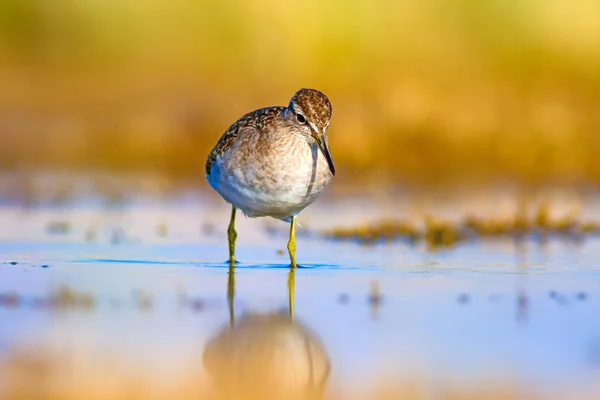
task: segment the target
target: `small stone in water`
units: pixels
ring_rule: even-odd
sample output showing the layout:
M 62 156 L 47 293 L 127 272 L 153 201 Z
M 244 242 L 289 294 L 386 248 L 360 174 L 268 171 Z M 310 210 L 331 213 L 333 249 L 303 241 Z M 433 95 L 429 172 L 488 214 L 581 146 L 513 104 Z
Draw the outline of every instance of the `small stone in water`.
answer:
M 464 293 L 459 295 L 457 300 L 459 304 L 465 304 L 469 302 L 470 300 L 470 298 L 468 294 L 464 294 Z
M 202 311 L 204 307 L 204 302 L 200 299 L 192 299 L 191 302 L 191 308 L 195 311 Z
M 576 298 L 577 296 L 577 299 L 581 301 L 585 301 L 587 298 L 587 293 L 583 292 L 578 292 Z
M 70 223 L 66 221 L 52 221 L 48 223 L 46 227 L 46 231 L 51 234 L 65 234 L 69 233 L 70 229 Z
M 213 224 L 209 223 L 205 223 L 202 227 L 202 230 L 205 234 L 210 235 L 213 233 L 214 233 L 215 228 Z
M 349 301 L 349 295 L 345 293 L 341 293 L 338 299 L 339 303 L 343 304 L 347 304 Z
M 372 286 L 371 287 L 371 293 L 369 294 L 368 301 L 371 305 L 372 306 L 376 307 L 380 305 L 382 301 L 382 296 L 380 292 L 379 285 L 377 282 L 373 282 Z
M 9 293 L 5 293 L 7 294 L 0 294 L 0 306 L 13 307 L 18 305 L 19 303 L 19 298 L 17 294 Z
M 158 225 L 157 230 L 157 234 L 159 237 L 163 237 L 167 236 L 168 230 L 168 228 L 166 224 L 162 223 Z

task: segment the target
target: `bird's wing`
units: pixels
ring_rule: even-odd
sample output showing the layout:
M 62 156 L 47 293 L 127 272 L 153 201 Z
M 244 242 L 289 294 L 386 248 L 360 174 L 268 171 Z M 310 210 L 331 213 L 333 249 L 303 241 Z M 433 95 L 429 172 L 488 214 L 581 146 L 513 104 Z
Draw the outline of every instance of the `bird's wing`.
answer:
M 254 131 L 256 128 L 249 124 L 250 115 L 246 114 L 232 125 L 226 130 L 209 155 L 205 167 L 207 176 L 210 175 L 210 169 L 218 157 L 228 151 L 233 145 L 242 132 L 249 129 Z
M 280 114 L 284 107 L 275 106 L 261 109 L 248 113 L 243 116 L 228 128 L 224 133 L 209 155 L 205 167 L 207 176 L 210 175 L 210 169 L 218 157 L 228 151 L 233 145 L 241 134 L 252 133 L 264 130 L 269 123 Z

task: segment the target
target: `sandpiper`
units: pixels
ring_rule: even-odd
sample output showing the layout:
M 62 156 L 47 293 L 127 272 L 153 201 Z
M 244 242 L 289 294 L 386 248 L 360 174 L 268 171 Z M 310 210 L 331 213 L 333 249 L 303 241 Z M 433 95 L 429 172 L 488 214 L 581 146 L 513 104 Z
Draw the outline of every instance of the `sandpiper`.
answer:
M 327 133 L 332 113 L 331 103 L 326 95 L 316 89 L 301 89 L 294 94 L 287 106 L 275 106 L 263 108 L 245 114 L 227 129 L 209 155 L 206 164 L 207 181 L 232 207 L 231 217 L 228 229 L 229 261 L 232 266 L 235 262 L 235 242 L 237 235 L 235 228 L 235 212 L 239 209 L 248 217 L 273 217 L 290 223 L 290 234 L 287 246 L 292 267 L 296 267 L 295 248 L 295 234 L 296 218 L 302 210 L 315 201 L 329 183 L 335 172 L 334 163 L 328 146 Z

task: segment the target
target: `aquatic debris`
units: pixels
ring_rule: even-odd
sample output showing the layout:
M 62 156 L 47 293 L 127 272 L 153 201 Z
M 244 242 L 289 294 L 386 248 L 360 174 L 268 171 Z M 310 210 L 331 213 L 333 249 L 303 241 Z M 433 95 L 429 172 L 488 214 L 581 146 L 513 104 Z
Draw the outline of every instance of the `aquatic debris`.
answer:
M 207 301 L 200 297 L 196 297 L 190 296 L 185 292 L 181 292 L 179 295 L 179 303 L 180 307 L 187 308 L 191 309 L 193 312 L 197 312 L 204 311 L 207 305 Z
M 590 221 L 586 222 L 582 222 L 579 227 L 582 233 L 587 234 L 599 234 L 600 232 L 600 224 L 595 222 L 591 222 Z
M 425 241 L 429 248 L 449 247 L 466 238 L 466 235 L 456 226 L 449 222 L 428 217 L 427 216 L 424 228 L 420 230 L 412 224 L 407 222 L 386 220 L 370 225 L 360 225 L 354 228 L 335 228 L 329 232 L 325 232 L 324 236 L 328 238 L 351 240 L 355 240 L 362 244 L 374 244 L 380 242 L 389 242 L 398 238 L 406 238 L 411 245 L 419 241 Z
M 370 293 L 367 298 L 369 305 L 370 305 L 371 317 L 374 320 L 378 318 L 379 310 L 382 303 L 382 296 L 380 290 L 378 281 L 374 281 L 371 285 Z
M 371 284 L 371 288 L 370 293 L 368 297 L 368 303 L 374 308 L 376 308 L 380 306 L 382 302 L 382 296 L 380 290 L 379 284 L 378 282 L 374 282 Z
M 283 249 L 277 249 L 276 254 L 282 256 L 280 255 L 284 255 L 284 253 Z
M 424 239 L 429 249 L 434 249 L 442 247 L 450 247 L 456 244 L 456 243 L 465 239 L 466 235 L 460 231 L 459 227 L 455 226 L 449 222 L 433 219 L 432 217 L 428 217 L 425 222 L 425 226 Z
M 95 229 L 93 228 L 88 228 L 87 232 L 86 230 L 85 238 L 86 242 L 95 242 L 97 238 L 97 233 Z
M 113 229 L 111 233 L 110 242 L 111 245 L 118 245 L 122 243 L 126 240 L 126 236 L 125 232 L 121 229 L 117 228 L 118 229 Z
M 339 303 L 344 305 L 348 303 L 350 298 L 350 297 L 347 293 L 343 293 L 338 296 L 338 301 Z
M 0 293 L 0 307 L 16 307 L 22 305 L 28 305 L 34 308 L 38 309 L 51 307 L 56 308 L 82 308 L 87 310 L 92 309 L 95 305 L 95 299 L 91 294 L 83 292 L 76 291 L 67 286 L 61 286 L 60 288 L 50 293 L 49 297 L 38 297 L 26 298 L 16 293 Z
M 11 262 L 6 262 L 3 264 L 14 266 L 21 264 L 22 266 L 22 263 L 15 261 L 9 261 Z M 40 268 L 44 268 L 45 269 L 50 267 L 49 265 L 45 264 L 39 266 Z M 31 264 L 28 266 L 35 267 L 36 267 L 35 265 L 31 265 Z
M 521 237 L 528 234 L 548 235 L 552 234 L 575 237 L 586 234 L 600 233 L 600 225 L 590 221 L 578 221 L 574 215 L 570 214 L 558 218 L 552 219 L 550 216 L 548 203 L 540 203 L 532 219 L 527 216 L 527 210 L 521 207 L 512 218 L 490 218 L 486 219 L 469 216 L 464 220 L 462 226 L 470 231 L 476 236 L 485 237 L 504 236 Z
M 3 293 L 5 294 L 0 294 L 0 306 L 10 308 L 19 306 L 20 302 L 20 298 L 18 294 L 14 293 Z
M 209 235 L 213 234 L 215 230 L 215 228 L 214 224 L 210 223 L 204 223 L 202 226 L 202 230 L 204 234 Z
M 419 231 L 411 224 L 400 221 L 381 221 L 372 225 L 361 225 L 351 228 L 335 228 L 332 230 L 324 233 L 324 237 L 339 239 L 349 239 L 358 241 L 360 243 L 369 244 L 381 241 L 390 241 L 399 237 L 404 237 L 417 239 L 420 235 Z
M 519 291 L 518 295 L 517 296 L 517 321 L 521 321 L 522 322 L 527 320 L 528 318 L 529 303 L 529 299 L 527 295 L 524 291 Z
M 88 310 L 95 307 L 95 299 L 90 293 L 76 291 L 68 286 L 64 285 L 50 295 L 51 304 L 55 307 L 62 308 L 82 308 Z
M 203 310 L 205 308 L 205 304 L 203 300 L 199 298 L 193 298 L 189 300 L 190 306 L 190 308 L 194 311 L 198 312 Z
M 580 301 L 584 301 L 587 300 L 588 296 L 586 292 L 580 292 L 576 294 L 576 298 Z
M 74 289 L 67 285 L 62 285 L 52 291 L 46 295 L 33 295 L 29 296 L 21 294 L 17 292 L 8 292 L 0 293 L 0 308 L 30 307 L 34 309 L 42 309 L 59 310 L 63 309 L 74 310 L 79 309 L 88 311 L 94 309 L 100 305 L 101 301 L 91 293 Z M 179 297 L 179 306 L 196 313 L 204 311 L 211 305 L 210 300 L 198 296 L 194 297 L 181 293 Z M 127 303 L 138 311 L 147 312 L 154 309 L 155 304 L 155 299 L 151 293 L 144 292 L 140 290 L 132 291 L 134 303 Z M 112 310 L 120 310 L 126 307 L 126 301 L 120 298 L 110 297 L 105 300 L 105 305 Z
M 143 311 L 148 311 L 152 309 L 153 307 L 153 298 L 151 294 L 147 293 L 144 292 L 140 290 L 137 290 L 132 293 L 136 302 L 138 309 L 142 310 Z
M 57 234 L 62 235 L 67 234 L 70 232 L 71 226 L 69 222 L 67 221 L 51 221 L 47 224 L 46 228 L 46 232 L 50 234 Z
M 470 297 L 468 294 L 464 293 L 462 294 L 460 294 L 457 298 L 457 302 L 462 305 L 467 304 L 470 302 Z
M 550 214 L 550 207 L 548 202 L 542 202 L 534 211 L 531 217 L 528 213 L 528 209 L 525 203 L 521 205 L 512 217 L 492 218 L 477 217 L 472 215 L 468 215 L 461 219 L 452 222 L 428 216 L 422 219 L 420 224 L 399 220 L 384 220 L 375 222 L 369 225 L 363 224 L 354 227 L 338 228 L 321 232 L 323 237 L 336 240 L 352 240 L 365 245 L 387 242 L 399 239 L 406 239 L 410 244 L 424 243 L 429 250 L 435 250 L 441 248 L 448 248 L 464 241 L 479 239 L 507 238 L 522 239 L 528 236 L 536 238 L 542 243 L 551 235 L 561 238 L 573 239 L 577 240 L 587 236 L 600 234 L 600 223 L 592 221 L 579 221 L 572 213 L 554 219 Z
M 157 227 L 157 236 L 160 237 L 166 237 L 168 232 L 168 228 L 166 224 L 164 223 L 160 223 Z
M 549 291 L 548 296 L 558 304 L 556 305 L 565 306 L 569 301 L 569 296 L 564 294 L 562 294 L 554 290 L 550 290 L 552 291 Z M 574 296 L 576 300 L 580 301 L 584 301 L 588 299 L 588 294 L 585 292 L 579 292 L 574 295 Z

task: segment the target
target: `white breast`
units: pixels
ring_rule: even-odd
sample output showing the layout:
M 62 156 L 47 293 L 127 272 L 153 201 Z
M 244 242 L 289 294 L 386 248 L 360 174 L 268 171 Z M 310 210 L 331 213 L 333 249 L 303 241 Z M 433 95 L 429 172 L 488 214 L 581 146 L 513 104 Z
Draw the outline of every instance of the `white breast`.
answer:
M 216 160 L 211 169 L 208 179 L 211 186 L 227 201 L 250 217 L 269 216 L 285 220 L 299 212 L 316 200 L 328 184 L 332 176 L 323 154 L 314 144 L 310 144 L 301 135 L 293 135 L 286 138 L 287 142 L 277 144 L 259 154 L 249 147 L 251 143 L 244 147 L 235 145 L 227 152 Z

